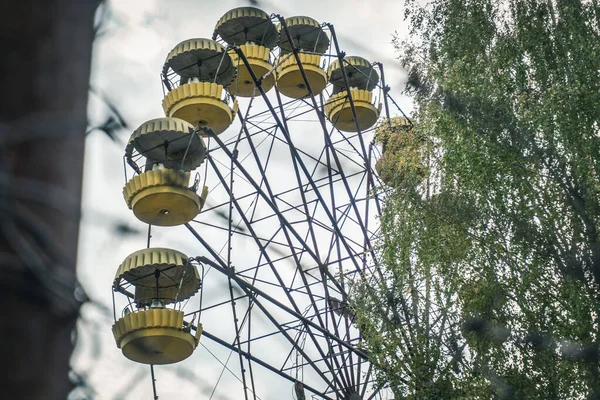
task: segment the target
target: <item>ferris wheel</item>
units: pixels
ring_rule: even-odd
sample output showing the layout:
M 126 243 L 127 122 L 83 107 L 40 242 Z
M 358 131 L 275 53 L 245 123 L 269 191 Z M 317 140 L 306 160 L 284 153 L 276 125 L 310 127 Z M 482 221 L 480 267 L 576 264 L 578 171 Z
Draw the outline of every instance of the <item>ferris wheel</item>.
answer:
M 372 132 L 379 122 L 389 120 L 388 93 L 382 65 L 342 53 L 333 26 L 302 16 L 286 18 L 251 7 L 232 9 L 217 22 L 212 39 L 196 38 L 181 42 L 168 53 L 161 75 L 165 116 L 148 121 L 133 132 L 125 150 L 125 202 L 138 219 L 149 225 L 146 247 L 127 256 L 116 272 L 113 285 L 114 337 L 123 354 L 132 361 L 150 365 L 154 384 L 154 365 L 175 364 L 191 356 L 202 341 L 215 342 L 236 356 L 240 390 L 231 398 L 260 399 L 265 385 L 264 374 L 280 377 L 297 399 L 384 399 L 385 386 L 377 382 L 367 355 L 361 348 L 360 330 L 347 300 L 352 280 L 371 272 L 378 261 L 372 244 L 378 233 L 377 219 L 381 206 L 376 189 L 381 183 L 373 169 L 380 150 L 372 142 Z M 152 227 L 184 226 L 198 244 L 196 253 L 187 254 L 151 241 Z

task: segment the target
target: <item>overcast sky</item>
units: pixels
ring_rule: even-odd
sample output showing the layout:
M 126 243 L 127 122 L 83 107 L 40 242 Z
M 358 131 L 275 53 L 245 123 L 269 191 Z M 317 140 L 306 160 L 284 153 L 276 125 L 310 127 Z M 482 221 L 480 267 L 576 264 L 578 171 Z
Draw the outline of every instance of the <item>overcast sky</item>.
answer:
M 129 126 L 129 132 L 122 132 L 115 143 L 98 131 L 90 134 L 87 140 L 84 177 L 83 216 L 79 254 L 79 277 L 91 298 L 112 310 L 111 285 L 117 267 L 129 253 L 145 247 L 146 225 L 137 220 L 126 206 L 121 193 L 124 182 L 122 157 L 129 133 L 145 121 L 163 116 L 161 104 L 163 94 L 159 77 L 166 54 L 180 41 L 195 37 L 210 38 L 217 20 L 230 9 L 250 4 L 244 1 L 222 0 L 112 0 L 106 13 L 105 32 L 97 41 L 94 51 L 91 86 L 110 100 L 121 113 Z M 351 0 L 311 0 L 293 1 L 261 0 L 257 6 L 269 13 L 278 13 L 284 16 L 307 15 L 319 21 L 334 24 L 342 50 L 349 54 L 384 63 L 388 85 L 392 88 L 391 94 L 405 111 L 411 111 L 410 101 L 401 95 L 406 76 L 398 63 L 391 42 L 393 33 L 405 34 L 402 0 L 365 1 Z M 148 399 L 153 397 L 148 367 L 127 361 L 115 346 L 110 329 L 112 322 L 99 307 L 87 305 L 81 323 L 77 353 L 73 361 L 76 370 L 85 373 L 95 392 L 94 399 Z M 160 400 L 209 399 L 222 368 L 214 355 L 225 363 L 230 352 L 205 342 L 207 348 L 199 347 L 189 360 L 177 365 L 158 368 L 157 375 Z M 190 234 L 178 228 L 155 232 L 153 240 L 165 247 L 173 247 L 183 251 Z M 239 383 L 231 373 L 225 371 L 212 399 L 240 399 Z M 292 386 L 285 381 L 275 380 L 280 387 L 258 393 L 262 400 L 291 398 Z M 90 99 L 90 118 L 92 123 L 100 121 L 107 115 L 106 107 L 92 95 Z M 133 235 L 117 235 L 115 224 L 123 221 L 135 231 Z M 235 371 L 236 363 L 226 364 Z

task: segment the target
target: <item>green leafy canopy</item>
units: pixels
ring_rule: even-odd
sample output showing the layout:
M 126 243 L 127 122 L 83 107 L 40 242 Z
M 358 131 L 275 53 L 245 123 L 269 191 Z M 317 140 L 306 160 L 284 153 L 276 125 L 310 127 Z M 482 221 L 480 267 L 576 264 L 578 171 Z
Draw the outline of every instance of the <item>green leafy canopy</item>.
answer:
M 383 381 L 388 383 L 398 399 L 502 398 L 551 399 L 600 398 L 599 341 L 600 291 L 600 53 L 600 9 L 596 1 L 556 0 L 436 0 L 426 3 L 408 0 L 405 15 L 410 27 L 410 40 L 394 42 L 409 76 L 406 90 L 415 100 L 414 127 L 399 119 L 380 125 L 376 138 L 384 152 L 376 167 L 387 191 L 378 250 L 381 275 L 356 283 L 357 287 L 353 300 L 364 339 L 363 346 L 369 351 Z

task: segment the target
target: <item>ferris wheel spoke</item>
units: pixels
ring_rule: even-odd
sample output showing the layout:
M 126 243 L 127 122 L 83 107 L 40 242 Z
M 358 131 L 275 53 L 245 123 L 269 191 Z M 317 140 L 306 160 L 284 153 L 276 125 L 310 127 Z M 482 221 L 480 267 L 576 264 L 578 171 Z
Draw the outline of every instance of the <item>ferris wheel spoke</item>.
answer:
M 247 293 L 252 298 L 256 305 L 269 320 L 288 341 L 309 363 L 317 374 L 327 381 L 328 380 L 323 371 L 319 368 L 308 354 L 303 349 L 299 347 L 297 343 L 287 332 L 276 319 L 267 309 L 257 297 L 259 295 L 267 299 L 269 303 L 281 307 L 285 307 L 274 299 L 258 290 L 253 286 L 243 280 L 232 271 L 228 271 L 224 265 L 220 265 L 209 260 L 204 257 L 198 257 L 199 261 L 211 265 L 216 269 L 223 273 L 229 278 L 235 281 L 243 291 Z M 315 345 L 315 349 L 320 353 L 320 360 L 324 362 L 327 366 L 328 370 L 332 375 L 335 380 L 339 378 L 335 375 L 335 371 L 340 369 L 334 369 L 332 365 L 328 362 L 315 337 L 311 329 L 307 325 L 305 328 Z M 319 329 L 324 335 L 328 332 L 318 325 L 303 317 L 299 314 L 294 315 L 301 318 L 305 324 Z M 336 387 L 344 387 L 344 383 L 338 382 L 341 386 Z M 341 339 L 338 338 L 338 342 L 343 343 Z M 326 336 L 329 341 L 331 336 Z M 293 311 L 288 309 L 288 312 Z
M 265 181 L 265 187 L 268 193 L 267 195 L 256 183 L 251 176 L 246 170 L 243 165 L 233 158 L 231 152 L 226 148 L 222 148 L 228 157 L 232 158 L 238 169 L 245 175 L 247 179 L 268 205 L 277 215 L 283 227 L 285 227 L 284 233 L 288 236 L 288 231 L 304 246 L 314 260 L 321 266 L 321 262 L 314 252 L 299 235 L 296 231 L 280 212 L 274 201 L 274 196 L 269 184 Z M 262 176 L 264 176 L 264 169 L 262 166 L 255 153 L 255 158 Z M 222 144 L 219 138 L 215 136 L 214 138 L 218 145 Z M 215 167 L 214 163 L 209 155 L 207 159 Z M 340 239 L 344 240 L 344 238 L 339 231 Z M 330 215 L 328 209 L 323 210 Z M 334 225 L 334 229 L 336 229 L 334 220 L 332 221 Z M 220 176 L 221 183 L 225 185 Z
M 300 193 L 302 200 L 303 210 L 308 222 L 308 228 L 307 233 L 304 240 L 307 241 L 309 235 L 314 247 L 316 257 L 320 260 L 319 249 L 317 245 L 315 234 L 312 228 L 312 222 L 313 218 L 310 217 L 310 215 L 306 198 L 306 194 L 302 188 L 302 180 L 300 174 L 298 170 L 297 160 L 292 156 L 292 161 L 298 186 L 301 190 L 300 189 Z M 285 121 L 285 114 L 282 106 L 281 105 L 281 99 L 280 95 L 279 90 L 276 89 L 276 95 L 278 99 L 280 106 L 280 112 L 283 118 L 284 124 L 286 130 L 288 129 L 287 125 Z
M 356 198 L 352 194 L 345 176 L 343 172 L 343 169 L 334 149 L 331 154 L 335 161 L 339 171 L 340 171 L 340 176 L 343 182 L 347 192 L 350 198 Z M 351 203 L 354 209 L 355 214 L 360 226 L 364 233 L 365 229 L 359 212 L 353 201 Z M 324 120 L 323 123 L 323 128 L 325 133 L 326 147 L 328 151 L 331 146 L 331 140 L 328 141 L 329 137 L 327 134 L 327 131 L 324 125 Z M 311 175 L 307 173 L 305 166 L 303 169 L 308 178 L 309 182 L 316 192 L 316 185 L 312 179 Z M 294 148 L 292 142 L 288 138 L 288 145 L 290 146 L 290 150 L 293 154 Z M 333 219 L 331 223 L 334 223 L 335 218 L 331 215 L 329 219 Z M 323 203 L 323 199 L 319 196 L 319 201 Z M 296 164 L 294 161 L 294 166 L 297 172 Z M 322 119 L 322 117 L 319 113 L 319 118 Z M 370 243 L 367 243 L 369 247 L 370 247 Z M 328 152 L 328 158 L 330 153 Z M 281 99 L 278 97 L 279 101 Z
M 315 184 L 311 180 L 311 185 L 321 204 L 323 204 L 323 200 L 318 191 Z M 325 206 L 323 209 L 326 214 L 328 214 L 329 218 L 333 225 L 333 228 L 336 229 L 335 224 L 329 211 Z M 260 170 L 262 175 L 264 176 L 264 169 L 262 166 L 255 153 L 255 158 Z M 275 212 L 279 212 L 272 202 L 269 202 L 267 197 L 263 193 L 263 195 L 269 204 Z M 345 247 L 348 249 L 344 236 L 339 231 L 338 234 L 341 240 L 345 243 Z M 242 170 L 247 177 L 249 177 L 242 166 L 236 162 L 236 165 L 241 172 Z M 297 157 L 297 152 L 295 155 L 295 149 L 292 147 L 290 147 L 293 156 Z M 272 199 L 274 197 L 267 184 L 267 189 Z M 215 139 L 219 145 L 222 143 L 217 136 Z M 306 172 L 304 165 L 300 160 L 300 165 L 304 170 Z M 316 254 L 312 256 L 319 262 Z M 251 139 L 247 139 L 250 144 L 252 143 Z M 289 136 L 288 138 L 288 146 L 289 144 Z M 229 152 L 225 148 L 224 151 Z M 247 179 L 251 181 L 251 178 Z M 356 266 L 358 270 L 358 265 L 356 265 Z M 228 155 L 231 156 L 230 152 Z M 254 184 L 255 188 L 257 186 Z
M 334 335 L 324 327 L 313 322 L 299 312 L 290 308 L 255 286 L 247 282 L 225 266 L 222 261 L 218 262 L 213 261 L 204 257 L 198 257 L 198 261 L 208 264 L 221 273 L 235 281 L 242 290 L 255 301 L 257 305 L 261 304 L 259 297 L 265 299 L 268 303 L 273 305 L 285 312 L 302 323 L 305 327 L 309 327 L 322 335 L 329 338 L 333 341 L 350 351 L 354 352 L 361 357 L 366 359 L 366 355 L 361 351 L 348 343 L 344 340 Z M 192 233 L 198 234 L 192 229 Z M 201 239 L 198 235 L 197 238 Z
M 248 139 L 258 136 L 261 132 L 270 135 L 275 140 L 283 144 L 287 145 L 287 141 L 283 138 L 276 135 L 276 131 L 280 127 L 276 125 L 274 130 L 272 132 L 263 128 L 261 128 L 250 122 L 244 121 L 243 123 L 246 127 Z M 299 148 L 295 150 L 297 150 L 299 154 L 316 163 L 325 168 L 332 168 L 332 166 L 328 164 L 323 162 L 319 159 L 308 153 Z M 258 132 L 252 132 L 247 128 L 248 126 L 256 128 Z
M 215 169 L 215 173 L 226 189 L 229 196 L 234 206 L 237 210 L 245 224 L 247 228 L 252 236 L 255 243 L 258 247 L 262 256 L 266 258 L 265 259 L 277 278 L 277 281 L 286 292 L 284 284 L 276 270 L 270 256 L 265 247 L 260 241 L 254 229 L 252 224 L 248 221 L 240 206 L 238 202 L 232 194 L 228 186 L 223 177 L 218 169 Z M 287 296 L 294 308 L 298 308 L 297 307 L 288 293 Z M 212 157 L 209 157 L 208 160 L 212 165 Z M 191 229 L 190 225 L 187 229 Z
M 253 362 L 287 380 L 293 383 L 297 382 L 297 379 L 286 373 L 274 367 L 270 364 L 243 350 L 235 347 L 224 341 L 217 336 L 205 331 L 202 334 L 209 339 L 220 345 L 236 352 L 240 354 L 249 361 Z M 336 398 L 329 396 L 324 392 L 311 386 L 310 384 L 304 384 L 303 387 L 307 390 L 318 396 L 320 396 L 324 399 L 329 400 L 336 400 Z
M 313 299 L 313 303 L 314 305 L 314 301 Z M 297 309 L 297 305 L 295 308 Z M 292 303 L 294 304 L 293 301 Z M 331 365 L 330 368 L 331 370 Z M 224 182 L 224 184 L 225 184 L 225 183 Z M 242 214 L 242 216 L 243 216 L 243 215 Z M 280 279 L 280 278 L 279 277 L 279 279 Z M 305 281 L 305 283 L 306 283 L 306 282 Z M 288 295 L 289 297 L 289 294 Z M 291 298 L 290 297 L 290 299 L 291 299 Z M 316 344 L 316 343 L 315 342 L 315 344 Z M 321 353 L 322 355 L 322 352 Z M 339 366 L 338 367 L 339 369 Z

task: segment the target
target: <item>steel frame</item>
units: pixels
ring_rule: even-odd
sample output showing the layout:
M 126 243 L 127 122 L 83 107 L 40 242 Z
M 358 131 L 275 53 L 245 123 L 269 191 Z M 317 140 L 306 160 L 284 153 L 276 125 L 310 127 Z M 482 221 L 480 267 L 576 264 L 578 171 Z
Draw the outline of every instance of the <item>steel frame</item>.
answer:
M 205 129 L 214 147 L 208 147 L 206 174 L 212 174 L 223 197 L 218 203 L 206 207 L 194 223 L 201 231 L 213 229 L 227 234 L 225 256 L 189 222 L 186 227 L 201 247 L 197 261 L 220 273 L 227 282 L 229 298 L 203 307 L 200 311 L 206 312 L 230 307 L 235 333 L 229 342 L 209 327 L 203 336 L 236 353 L 238 358 L 245 399 L 257 398 L 253 365 L 259 366 L 291 382 L 301 381 L 306 390 L 323 399 L 346 399 L 354 393 L 363 398 L 374 398 L 384 389 L 374 383 L 373 371 L 367 355 L 360 348 L 360 333 L 349 318 L 339 315 L 329 300 L 333 298 L 347 300 L 347 276 L 378 272 L 377 257 L 372 242 L 379 231 L 373 221 L 381 213 L 381 203 L 374 191 L 379 182 L 371 167 L 378 151 L 373 145 L 365 143 L 364 132 L 348 135 L 340 132 L 327 123 L 323 111 L 324 97 L 313 93 L 296 47 L 283 16 L 272 15 L 292 45 L 292 52 L 309 92 L 307 98 L 284 102 L 275 86 L 275 104 L 262 88 L 262 77 L 255 76 L 243 52 L 238 47 L 230 47 L 249 70 L 266 109 L 250 115 L 254 100 L 250 100 L 246 116 L 238 109 L 237 117 L 241 127 L 237 136 L 227 141 Z M 324 145 L 318 156 L 297 146 L 287 122 L 311 116 L 316 118 Z M 282 146 L 287 149 L 293 187 L 277 191 L 269 181 L 271 160 Z M 234 267 L 235 244 L 239 237 L 254 244 L 257 258 L 238 268 Z M 289 347 L 277 366 L 260 347 L 264 340 L 276 338 Z M 345 52 L 341 51 L 333 25 L 322 24 L 328 29 L 336 57 L 340 62 L 346 90 L 351 93 L 344 63 Z M 375 63 L 380 72 L 386 116 L 389 120 L 388 91 L 382 64 Z M 255 334 L 252 320 L 258 318 L 273 328 L 270 332 Z M 204 221 L 204 216 L 221 211 L 227 221 L 221 225 Z M 262 228 L 268 221 L 275 221 L 276 228 L 266 234 Z M 349 95 L 347 101 L 356 122 L 357 114 L 353 99 Z M 291 264 L 295 270 L 290 274 L 281 270 Z M 169 77 L 163 75 L 163 83 L 170 89 Z M 266 156 L 259 152 L 267 143 L 269 147 Z M 341 150 L 346 145 L 352 157 Z M 239 158 L 243 147 L 247 153 L 245 157 Z M 286 198 L 296 194 L 295 202 Z

